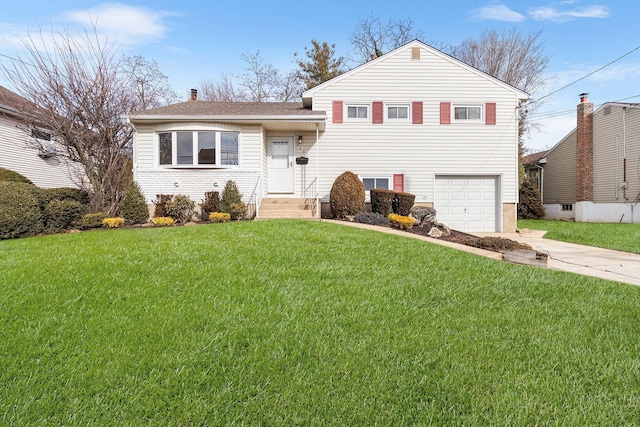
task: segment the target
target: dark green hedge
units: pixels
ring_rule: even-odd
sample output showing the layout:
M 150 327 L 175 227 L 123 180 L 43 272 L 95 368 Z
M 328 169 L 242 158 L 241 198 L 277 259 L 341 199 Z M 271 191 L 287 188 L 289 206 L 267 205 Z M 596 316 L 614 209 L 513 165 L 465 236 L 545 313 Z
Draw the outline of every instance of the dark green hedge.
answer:
M 29 184 L 33 184 L 29 179 L 22 175 L 14 171 L 4 168 L 0 168 L 0 181 L 18 182 L 23 183 Z
M 38 197 L 38 188 L 31 184 L 19 182 L 4 181 L 0 183 L 0 239 L 4 239 L 31 236 L 41 234 L 44 228 L 43 216 Z

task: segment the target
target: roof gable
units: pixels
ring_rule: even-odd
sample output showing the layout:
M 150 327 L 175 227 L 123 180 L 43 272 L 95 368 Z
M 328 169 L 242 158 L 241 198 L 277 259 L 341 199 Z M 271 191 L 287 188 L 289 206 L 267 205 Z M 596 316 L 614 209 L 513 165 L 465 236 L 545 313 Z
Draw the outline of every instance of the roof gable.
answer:
M 309 102 L 316 92 L 321 91 L 325 88 L 361 72 L 401 53 L 416 47 L 423 49 L 436 56 L 454 65 L 462 68 L 481 77 L 493 82 L 498 85 L 514 93 L 522 100 L 529 99 L 529 94 L 514 87 L 445 53 L 418 40 L 414 40 L 387 53 L 377 58 L 360 65 L 326 82 L 305 91 L 302 95 L 305 106 L 309 106 Z

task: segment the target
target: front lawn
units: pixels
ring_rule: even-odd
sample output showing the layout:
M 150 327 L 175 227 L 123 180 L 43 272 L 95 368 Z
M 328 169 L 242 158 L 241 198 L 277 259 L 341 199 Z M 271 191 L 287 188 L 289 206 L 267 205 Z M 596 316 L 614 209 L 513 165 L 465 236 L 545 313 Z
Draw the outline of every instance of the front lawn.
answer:
M 623 251 L 635 253 L 640 253 L 640 225 L 636 224 L 604 223 L 582 223 L 562 221 L 544 220 L 518 220 L 518 228 L 524 228 L 548 231 L 545 238 Z
M 240 222 L 189 227 L 98 231 L 0 242 L 0 419 L 4 425 L 429 425 L 631 425 L 640 420 L 640 288 L 562 272 L 503 263 L 409 238 L 321 222 L 284 220 Z

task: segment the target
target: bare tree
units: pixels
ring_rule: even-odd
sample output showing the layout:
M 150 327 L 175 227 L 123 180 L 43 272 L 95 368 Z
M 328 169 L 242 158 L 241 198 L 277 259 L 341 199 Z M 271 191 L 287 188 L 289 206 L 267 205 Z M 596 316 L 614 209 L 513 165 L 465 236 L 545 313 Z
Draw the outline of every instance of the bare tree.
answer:
M 130 89 L 135 95 L 132 100 L 138 105 L 133 106 L 133 110 L 142 110 L 178 102 L 179 98 L 178 94 L 173 90 L 168 81 L 168 77 L 161 71 L 157 61 L 153 59 L 149 60 L 139 55 L 129 56 L 126 55 L 121 58 L 119 65 L 122 73 L 130 78 L 129 85 Z
M 367 62 L 380 56 L 415 39 L 423 39 L 423 34 L 421 31 L 414 29 L 414 20 L 410 18 L 394 20 L 390 19 L 385 22 L 378 16 L 371 15 L 366 18 L 360 19 L 356 29 L 351 33 L 350 40 L 355 56 L 354 61 L 361 63 Z
M 204 79 L 201 83 L 201 99 L 210 101 L 231 102 L 286 102 L 299 100 L 303 90 L 302 83 L 296 72 L 292 71 L 283 76 L 279 70 L 272 64 L 265 61 L 258 50 L 256 53 L 243 53 L 240 58 L 246 63 L 245 71 L 238 75 L 230 75 L 223 72 L 218 80 Z
M 30 35 L 23 43 L 24 53 L 16 53 L 17 61 L 0 66 L 0 70 L 23 97 L 33 102 L 38 107 L 30 112 L 31 124 L 51 131 L 53 135 L 52 142 L 60 155 L 77 164 L 82 171 L 82 175 L 78 177 L 90 195 L 90 206 L 93 211 L 105 211 L 114 215 L 117 211 L 130 177 L 130 155 L 133 129 L 121 118 L 123 114 L 155 104 L 169 92 L 161 90 L 157 93 L 154 89 L 160 78 L 159 87 L 166 89 L 164 77 L 159 75 L 156 66 L 141 59 L 119 61 L 117 46 L 100 38 L 95 29 L 79 35 L 64 30 L 47 37 L 41 31 L 38 36 Z
M 246 93 L 234 85 L 233 78 L 228 74 L 222 73 L 219 79 L 215 80 L 209 79 L 205 79 L 201 82 L 200 97 L 204 100 L 210 101 L 233 102 L 237 102 L 246 101 L 248 98 Z
M 294 53 L 294 57 L 296 62 L 300 68 L 298 72 L 299 78 L 304 80 L 307 89 L 314 87 L 339 75 L 344 72 L 343 57 L 335 58 L 335 43 L 330 46 L 325 41 L 321 44 L 314 39 L 311 39 L 312 48 L 305 47 L 305 53 L 307 60 L 298 57 L 298 53 Z
M 452 47 L 450 51 L 451 55 L 470 65 L 527 93 L 532 94 L 544 88 L 550 77 L 545 73 L 549 60 L 549 56 L 545 54 L 541 31 L 523 36 L 515 27 L 499 32 L 495 30 L 488 30 L 483 32 L 478 39 L 467 39 L 457 46 Z M 523 136 L 526 132 L 536 128 L 536 124 L 529 121 L 529 114 L 539 107 L 532 99 L 519 108 L 519 129 L 520 155 L 524 154 Z M 521 182 L 525 171 L 521 170 Z

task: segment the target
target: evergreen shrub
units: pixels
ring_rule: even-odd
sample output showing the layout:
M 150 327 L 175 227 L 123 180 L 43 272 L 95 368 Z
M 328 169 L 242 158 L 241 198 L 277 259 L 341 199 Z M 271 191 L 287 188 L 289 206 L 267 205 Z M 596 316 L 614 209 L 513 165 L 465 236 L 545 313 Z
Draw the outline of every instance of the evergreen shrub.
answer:
M 192 220 L 195 210 L 195 203 L 186 195 L 179 194 L 175 196 L 165 204 L 165 216 L 171 217 L 178 223 L 184 224 Z
M 102 212 L 98 212 L 96 213 L 91 213 L 83 215 L 81 219 L 77 223 L 78 228 L 82 230 L 86 230 L 101 227 L 104 219 L 109 217 L 108 213 Z
M 348 171 L 337 177 L 332 186 L 330 193 L 330 207 L 334 217 L 341 219 L 351 215 L 355 215 L 363 210 L 365 202 L 365 191 L 364 186 L 356 174 Z
M 166 213 L 166 204 L 172 200 L 173 195 L 169 194 L 157 194 L 154 203 L 155 207 L 153 217 L 163 217 L 167 216 Z
M 394 198 L 395 194 L 393 190 L 385 189 L 370 189 L 371 211 L 377 213 L 385 217 L 393 212 L 392 209 L 392 205 Z
M 523 219 L 543 219 L 545 215 L 545 209 L 541 200 L 541 196 L 536 184 L 528 179 L 521 185 L 519 193 L 518 214 L 518 218 Z
M 415 199 L 415 195 L 410 193 L 400 192 L 395 192 L 392 205 L 393 213 L 403 216 L 409 216 L 411 212 L 411 208 L 413 207 Z
M 149 211 L 145 199 L 137 182 L 133 181 L 128 187 L 120 208 L 121 210 L 120 215 L 127 221 L 134 224 L 141 224 L 147 222 L 149 218 Z
M 37 188 L 32 184 L 22 182 L 8 181 L 0 181 L 0 239 L 5 239 L 38 235 L 42 233 L 44 226 L 43 215 L 37 195 Z
M 9 182 L 18 182 L 28 184 L 34 184 L 29 179 L 22 175 L 17 172 L 4 168 L 0 168 L 0 182 L 6 181 Z
M 47 204 L 44 211 L 44 220 L 46 231 L 51 232 L 57 232 L 74 228 L 86 212 L 87 209 L 85 205 L 75 200 L 64 200 L 54 199 Z
M 230 214 L 230 218 L 233 220 L 243 219 L 247 214 L 247 209 L 246 204 L 242 201 L 242 197 L 234 180 L 228 180 L 223 191 L 221 199 L 218 205 L 218 211 L 224 213 Z

